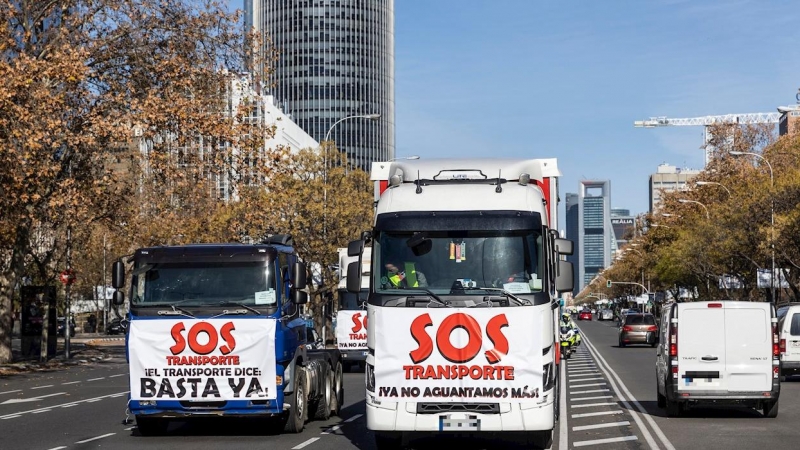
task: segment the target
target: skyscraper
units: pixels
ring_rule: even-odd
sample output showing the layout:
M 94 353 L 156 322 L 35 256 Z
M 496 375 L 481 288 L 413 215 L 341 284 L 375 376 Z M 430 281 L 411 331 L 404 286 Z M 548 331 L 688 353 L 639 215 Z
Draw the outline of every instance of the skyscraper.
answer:
M 579 194 L 567 194 L 567 204 L 566 225 L 568 237 L 572 239 L 578 255 L 576 285 L 574 293 L 576 295 L 591 282 L 594 277 L 611 264 L 612 254 L 616 244 L 610 216 L 610 180 L 581 180 Z
M 567 193 L 565 206 L 566 208 L 566 238 L 573 242 L 573 254 L 566 257 L 567 261 L 571 262 L 577 272 L 580 260 L 580 252 L 579 217 L 580 201 L 578 193 Z M 580 280 L 579 276 L 574 276 L 573 293 L 576 294 L 579 292 Z
M 347 153 L 350 163 L 369 172 L 371 161 L 382 161 L 395 158 L 394 110 L 394 0 L 245 0 L 245 27 L 253 27 L 265 37 L 264 42 L 280 53 L 270 78 L 271 93 L 285 112 L 304 130 L 316 140 L 322 142 L 330 129 L 330 140 L 334 141 L 339 149 Z M 378 120 L 353 117 L 380 113 Z
M 650 175 L 649 183 L 650 203 L 650 212 L 653 213 L 660 205 L 662 193 L 686 190 L 686 183 L 699 174 L 701 170 L 689 169 L 683 169 L 664 163 L 658 166 L 656 173 Z

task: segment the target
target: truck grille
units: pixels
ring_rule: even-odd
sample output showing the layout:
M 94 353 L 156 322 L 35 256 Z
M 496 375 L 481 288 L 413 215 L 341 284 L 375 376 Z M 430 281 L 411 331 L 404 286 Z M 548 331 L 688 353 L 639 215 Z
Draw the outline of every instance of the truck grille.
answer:
M 225 401 L 181 401 L 180 403 L 182 407 L 186 408 L 211 409 L 218 408 L 222 408 L 228 403 Z
M 500 411 L 499 404 L 493 403 L 417 403 L 417 414 L 434 414 L 452 412 L 467 412 L 487 414 L 499 414 Z

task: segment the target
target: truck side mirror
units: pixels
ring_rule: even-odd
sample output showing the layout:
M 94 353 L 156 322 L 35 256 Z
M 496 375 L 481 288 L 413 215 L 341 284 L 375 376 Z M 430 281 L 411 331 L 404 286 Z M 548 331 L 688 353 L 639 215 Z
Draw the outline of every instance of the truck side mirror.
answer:
M 294 304 L 299 305 L 306 304 L 308 300 L 308 294 L 304 291 L 292 288 L 292 295 L 291 299 Z
M 573 243 L 571 240 L 560 238 L 555 238 L 554 241 L 556 250 L 559 255 L 573 255 L 574 250 L 573 249 Z
M 116 289 L 120 289 L 124 286 L 125 276 L 125 272 L 124 265 L 122 261 L 116 260 L 112 265 L 112 287 Z
M 361 239 L 357 240 L 354 240 L 348 243 L 348 256 L 352 257 L 355 256 L 361 256 L 363 252 L 365 245 L 365 241 Z
M 291 276 L 292 283 L 295 290 L 301 290 L 306 288 L 307 284 L 307 280 L 306 267 L 304 263 L 300 262 L 296 262 L 293 266 L 293 270 Z
M 559 293 L 572 291 L 574 287 L 574 280 L 573 265 L 570 261 L 558 260 L 558 272 L 555 283 L 555 290 Z
M 124 293 L 121 291 L 117 290 L 113 293 L 112 300 L 113 304 L 116 306 L 121 306 L 124 302 Z
M 361 289 L 361 257 L 358 261 L 349 263 L 347 269 L 347 278 L 346 287 L 348 292 L 353 293 L 359 293 Z

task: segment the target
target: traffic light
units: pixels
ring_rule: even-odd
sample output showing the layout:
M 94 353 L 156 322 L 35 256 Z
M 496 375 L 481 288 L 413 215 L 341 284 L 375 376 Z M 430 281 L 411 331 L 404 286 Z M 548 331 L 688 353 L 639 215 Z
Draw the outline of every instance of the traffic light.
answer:
M 607 281 L 607 288 L 611 288 L 612 284 L 612 281 L 608 280 Z

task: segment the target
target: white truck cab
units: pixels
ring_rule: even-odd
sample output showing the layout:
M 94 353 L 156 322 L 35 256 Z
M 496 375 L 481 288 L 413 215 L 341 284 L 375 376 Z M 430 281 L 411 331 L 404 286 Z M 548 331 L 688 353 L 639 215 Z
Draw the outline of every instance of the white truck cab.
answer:
M 660 325 L 660 336 L 656 365 L 658 406 L 666 409 L 669 416 L 677 416 L 693 405 L 714 404 L 733 404 L 753 407 L 762 411 L 764 416 L 777 417 L 780 388 L 779 347 L 776 310 L 770 303 L 722 300 L 700 302 L 674 303 L 663 308 Z
M 780 306 L 777 310 L 781 367 L 781 381 L 785 381 L 785 377 L 800 374 L 800 303 L 792 303 Z

